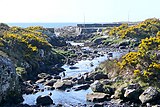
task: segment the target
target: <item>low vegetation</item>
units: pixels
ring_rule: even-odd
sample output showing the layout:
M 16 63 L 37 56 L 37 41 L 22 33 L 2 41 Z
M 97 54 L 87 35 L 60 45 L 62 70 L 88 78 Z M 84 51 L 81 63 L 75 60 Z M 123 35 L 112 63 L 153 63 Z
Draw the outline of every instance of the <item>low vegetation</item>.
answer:
M 152 37 L 144 39 L 142 41 L 138 48 L 138 51 L 136 52 L 131 52 L 122 57 L 122 61 L 120 62 L 119 63 L 120 68 L 123 69 L 128 70 L 136 75 L 136 77 L 139 77 L 140 79 L 145 81 L 148 82 L 158 81 L 160 79 L 159 74 L 160 76 L 160 61 L 159 63 L 160 57 L 160 39 L 158 35 L 159 34 L 158 32 L 156 37 Z
M 129 26 L 126 24 L 124 24 L 118 27 L 114 27 L 111 31 L 110 29 L 109 35 L 112 36 L 117 36 L 122 38 L 126 38 L 128 37 L 132 38 L 143 39 L 147 37 L 153 36 L 157 35 L 156 34 L 160 29 L 160 20 L 155 18 L 150 18 L 152 19 L 148 19 L 136 25 L 130 26 Z
M 52 45 L 51 44 L 48 40 L 50 40 L 50 37 L 44 33 L 43 32 L 48 30 L 42 27 L 31 27 L 25 28 L 15 27 L 11 27 L 7 30 L 4 30 L 2 34 L 1 32 L 0 39 L 0 50 L 4 52 L 15 62 L 15 66 L 18 68 L 21 68 L 25 70 L 18 70 L 18 74 L 21 74 L 20 71 L 27 71 L 26 73 L 31 76 L 34 74 L 36 74 L 39 72 L 46 72 L 51 71 L 52 66 L 53 66 L 56 64 L 63 64 L 64 58 L 60 53 L 56 52 Z M 45 65 L 47 67 L 42 67 Z

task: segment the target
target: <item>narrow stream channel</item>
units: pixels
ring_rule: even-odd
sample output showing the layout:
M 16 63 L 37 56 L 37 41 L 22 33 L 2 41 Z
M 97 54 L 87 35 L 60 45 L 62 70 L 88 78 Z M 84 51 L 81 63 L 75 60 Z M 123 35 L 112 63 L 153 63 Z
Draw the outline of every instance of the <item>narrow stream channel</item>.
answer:
M 62 104 L 67 107 L 67 106 L 72 105 L 86 104 L 90 104 L 90 102 L 87 102 L 86 99 L 86 94 L 90 93 L 93 91 L 90 88 L 86 90 L 84 90 L 76 91 L 72 90 L 68 92 L 67 91 L 55 90 L 52 91 L 44 90 L 44 92 L 39 92 L 35 94 L 23 95 L 24 101 L 23 103 L 25 104 L 34 105 L 36 104 L 36 98 L 40 95 L 47 95 L 51 92 L 52 93 L 51 97 L 55 104 L 60 104 L 58 103 Z M 65 70 L 66 77 L 73 76 L 77 75 L 81 73 L 82 74 L 88 72 L 90 72 L 96 68 L 100 63 L 106 60 L 107 60 L 108 55 L 106 54 L 103 56 L 97 57 L 92 60 L 83 60 L 79 61 L 74 65 L 73 66 L 80 68 L 78 69 L 70 69 L 70 66 L 66 65 L 62 66 L 66 71 Z M 117 58 L 121 56 L 124 53 L 114 52 L 113 53 L 113 58 Z M 90 66 L 90 63 L 94 64 L 92 65 L 94 66 Z M 53 107 L 55 106 L 51 106 L 49 107 Z

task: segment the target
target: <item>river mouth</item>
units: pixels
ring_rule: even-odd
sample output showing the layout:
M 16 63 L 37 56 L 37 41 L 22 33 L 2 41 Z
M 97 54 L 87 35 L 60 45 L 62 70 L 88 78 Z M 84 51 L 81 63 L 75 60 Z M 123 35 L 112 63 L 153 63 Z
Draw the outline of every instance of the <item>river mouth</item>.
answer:
M 93 92 L 92 91 L 90 88 L 86 90 L 82 90 L 76 91 L 75 90 L 71 88 L 72 89 L 67 89 L 66 91 L 56 90 L 56 89 L 51 91 L 49 90 L 44 89 L 44 86 L 41 85 L 40 88 L 45 90 L 42 92 L 38 92 L 35 94 L 30 94 L 28 95 L 24 94 L 23 96 L 24 100 L 23 104 L 34 105 L 36 105 L 36 100 L 38 96 L 43 95 L 49 95 L 49 93 L 52 93 L 51 97 L 54 103 L 57 104 L 62 104 L 66 106 L 66 107 L 79 105 L 82 106 L 88 104 L 86 105 L 91 105 L 94 103 L 88 102 L 86 100 L 86 95 Z M 88 59 L 79 61 L 75 64 L 71 66 L 72 65 L 65 65 L 61 67 L 66 70 L 65 73 L 65 77 L 62 78 L 66 78 L 76 76 L 81 74 L 82 76 L 85 73 L 93 71 L 98 65 L 108 59 L 108 54 L 106 53 L 102 56 L 96 57 L 93 59 L 92 60 Z M 112 52 L 113 56 L 112 58 L 118 58 L 124 54 L 123 52 Z M 76 69 L 71 69 L 69 68 L 73 66 L 78 68 Z M 90 65 L 92 62 L 93 66 Z M 49 107 L 53 107 L 55 106 L 51 106 Z

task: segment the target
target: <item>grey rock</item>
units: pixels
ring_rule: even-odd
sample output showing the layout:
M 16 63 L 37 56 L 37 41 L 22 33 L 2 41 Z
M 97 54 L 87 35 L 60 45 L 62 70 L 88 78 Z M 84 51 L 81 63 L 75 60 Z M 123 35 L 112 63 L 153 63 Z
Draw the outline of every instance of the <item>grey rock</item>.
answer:
M 10 59 L 2 56 L 0 56 L 0 104 L 2 100 L 5 101 L 15 103 L 19 102 L 19 98 L 22 97 L 20 93 L 21 92 L 19 84 L 18 75 L 16 74 L 16 70 L 13 63 L 12 63 Z
M 93 92 L 103 92 L 104 88 L 103 90 L 103 84 L 101 83 L 97 80 L 89 86 L 91 87 L 91 88 Z
M 139 97 L 140 100 L 143 104 L 149 102 L 156 100 L 156 99 L 158 96 L 159 92 L 153 87 L 148 87 Z
M 37 83 L 42 83 L 46 82 L 45 79 L 40 79 L 35 82 Z
M 114 94 L 115 89 L 110 87 L 111 86 L 103 86 L 103 92 L 111 96 L 112 95 Z
M 119 49 L 126 49 L 126 47 L 124 46 L 120 46 Z
M 70 67 L 68 68 L 70 69 L 79 69 L 79 67 L 72 66 Z
M 123 99 L 124 97 L 124 96 L 126 85 L 121 85 L 123 86 L 118 87 L 115 92 L 113 96 L 112 97 L 112 98 L 117 99 Z
M 109 52 L 111 53 L 108 53 L 109 58 L 110 57 L 113 57 L 113 53 Z
M 53 86 L 54 84 L 57 80 L 56 79 L 52 79 L 50 80 L 45 82 L 44 85 L 47 86 Z
M 15 107 L 32 107 L 30 105 L 26 104 L 20 104 Z
M 94 80 L 94 78 L 95 72 L 90 72 L 92 73 L 85 74 L 87 75 L 86 79 L 89 80 Z
M 34 88 L 30 87 L 26 87 L 25 92 L 25 94 L 29 95 L 27 94 L 32 94 L 34 92 Z
M 38 73 L 38 78 L 41 79 L 45 78 L 51 75 L 47 74 L 48 73 L 40 73 L 39 75 Z
M 39 96 L 36 100 L 36 104 L 38 105 L 45 106 L 53 104 L 53 100 L 49 97 L 51 96 L 46 95 L 48 96 Z
M 108 95 L 104 93 L 99 93 L 95 92 L 97 93 L 86 94 L 88 95 L 86 97 L 87 101 L 94 102 L 100 102 L 107 101 L 109 99 L 109 95 Z
M 139 100 L 138 96 L 139 97 L 141 93 L 142 92 L 141 87 L 139 84 L 132 84 L 128 85 L 128 86 L 125 90 L 124 97 L 130 100 L 135 101 L 135 102 Z
M 104 107 L 104 104 L 102 103 L 95 103 L 93 107 Z
M 52 86 L 45 86 L 45 89 L 49 90 L 53 90 L 56 89 Z
M 57 81 L 54 85 L 55 89 L 59 89 L 64 90 L 67 88 L 69 88 L 73 86 L 73 85 L 72 81 L 67 80 L 69 81 L 64 80 L 66 81 L 59 81 L 61 80 Z
M 107 75 L 99 72 L 95 74 L 93 78 L 94 78 L 94 80 L 107 79 L 108 79 L 108 75 Z
M 111 85 L 113 82 L 112 81 L 108 79 L 105 79 L 101 81 L 102 84 L 107 85 Z
M 82 77 L 77 78 L 77 83 L 80 84 L 84 84 L 85 82 L 84 76 L 80 76 Z
M 61 76 L 57 76 L 59 75 L 52 77 L 55 79 L 61 79 Z
M 112 103 L 120 105 L 120 104 L 124 102 L 123 101 L 122 99 L 112 99 L 111 101 Z
M 91 86 L 88 84 L 81 84 L 83 85 L 79 85 L 72 88 L 76 91 L 84 89 L 85 90 L 89 88 Z
M 58 103 L 56 107 L 63 107 L 63 104 L 59 103 L 59 105 Z

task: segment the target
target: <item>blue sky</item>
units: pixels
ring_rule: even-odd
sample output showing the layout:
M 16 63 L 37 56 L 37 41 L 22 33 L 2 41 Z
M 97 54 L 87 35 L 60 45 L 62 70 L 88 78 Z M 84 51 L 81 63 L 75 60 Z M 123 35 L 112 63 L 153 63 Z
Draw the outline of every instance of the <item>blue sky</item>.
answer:
M 160 18 L 160 0 L 0 0 L 0 22 L 4 22 L 8 23 L 13 22 L 84 22 L 84 15 L 85 17 L 85 22 L 96 22 L 94 23 L 103 22 L 111 22 L 124 21 L 128 21 L 128 15 L 130 21 L 140 21 L 149 18 L 154 18 L 152 17 Z

